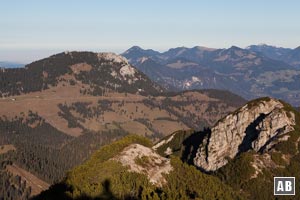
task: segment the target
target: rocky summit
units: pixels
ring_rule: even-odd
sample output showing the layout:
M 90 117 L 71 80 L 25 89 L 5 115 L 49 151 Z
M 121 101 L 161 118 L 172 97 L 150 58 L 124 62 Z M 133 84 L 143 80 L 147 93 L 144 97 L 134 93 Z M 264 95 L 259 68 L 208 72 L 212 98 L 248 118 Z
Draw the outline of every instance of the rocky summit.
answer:
M 266 152 L 272 149 L 273 146 L 281 141 L 289 139 L 289 135 L 285 135 L 285 134 L 294 130 L 295 121 L 295 117 L 294 113 L 286 110 L 283 103 L 278 100 L 270 98 L 263 98 L 250 102 L 233 113 L 218 121 L 216 124 L 206 136 L 203 140 L 198 149 L 193 163 L 198 167 L 206 171 L 214 171 L 227 164 L 229 159 L 232 159 L 242 152 L 253 150 L 256 152 Z
M 147 175 L 151 183 L 160 186 L 164 183 L 166 183 L 165 176 L 164 178 L 163 174 L 169 174 L 170 171 L 173 170 L 169 159 L 162 157 L 150 148 L 139 144 L 131 144 L 123 150 L 120 154 L 116 156 L 113 160 L 119 161 L 124 166 L 129 167 L 129 171 Z

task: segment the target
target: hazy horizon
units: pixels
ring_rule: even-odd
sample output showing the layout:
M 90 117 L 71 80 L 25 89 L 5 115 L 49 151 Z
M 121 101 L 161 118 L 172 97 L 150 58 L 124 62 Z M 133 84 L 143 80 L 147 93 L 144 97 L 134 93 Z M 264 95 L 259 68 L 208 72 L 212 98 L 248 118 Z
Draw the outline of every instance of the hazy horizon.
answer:
M 134 46 L 138 46 L 145 50 L 148 49 L 152 49 L 156 51 L 163 52 L 167 51 L 172 48 L 181 47 L 192 48 L 196 46 L 200 46 L 204 47 L 220 49 L 225 48 L 229 48 L 236 45 L 233 45 L 225 47 L 213 47 L 200 45 L 188 46 L 176 46 L 163 49 L 147 48 L 140 45 L 134 44 L 125 49 L 55 49 L 57 50 L 51 49 L 47 50 L 43 49 L 42 50 L 38 49 L 22 49 L 12 50 L 14 49 L 4 50 L 0 49 L 0 62 L 13 62 L 23 64 L 28 64 L 39 59 L 42 59 L 50 56 L 56 54 L 67 51 L 81 51 L 102 52 L 112 52 L 118 54 L 120 54 L 124 52 L 130 48 Z M 258 43 L 260 44 L 250 44 L 246 46 L 243 47 L 239 46 L 237 47 L 244 48 L 245 48 L 251 45 L 263 45 L 265 44 L 271 46 L 275 46 L 275 45 L 263 43 Z M 290 48 L 291 47 L 277 46 L 276 47 Z
M 13 1 L 1 2 L 0 23 L 1 30 L 0 35 L 0 61 L 7 61 L 28 62 L 67 50 L 75 50 L 106 51 L 120 53 L 134 45 L 147 49 L 153 49 L 161 51 L 180 46 L 192 47 L 197 46 L 204 46 L 214 48 L 227 48 L 233 45 L 243 47 L 253 44 L 265 43 L 271 45 L 292 48 L 300 46 L 300 28 L 297 24 L 300 17 L 298 10 L 300 2 L 295 0 L 287 2 L 265 0 L 241 1 L 237 0 L 225 1 L 216 0 L 208 1 L 199 1 L 193 0 L 186 2 L 175 0 L 157 1 L 140 1 L 136 0 L 128 1 L 118 1 L 114 0 L 103 2 L 93 0 L 86 2 L 75 0 L 71 2 L 54 0 L 49 2 L 29 0 L 25 1 L 11 0 Z

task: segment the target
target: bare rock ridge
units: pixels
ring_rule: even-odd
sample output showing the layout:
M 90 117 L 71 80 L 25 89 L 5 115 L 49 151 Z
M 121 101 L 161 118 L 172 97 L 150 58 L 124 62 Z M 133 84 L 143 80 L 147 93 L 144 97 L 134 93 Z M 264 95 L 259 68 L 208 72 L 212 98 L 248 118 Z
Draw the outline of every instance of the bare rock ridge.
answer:
M 278 100 L 270 98 L 262 98 L 257 100 L 250 102 L 233 113 L 227 116 L 218 122 L 205 137 L 197 150 L 196 156 L 194 159 L 194 164 L 198 167 L 206 171 L 213 171 L 218 169 L 228 163 L 228 159 L 232 159 L 240 153 L 250 150 L 253 150 L 257 152 L 264 152 L 268 151 L 277 143 L 283 140 L 287 140 L 289 136 L 285 137 L 281 137 L 287 133 L 294 130 L 295 121 L 295 117 L 294 113 L 285 110 L 283 104 Z
M 168 174 L 173 169 L 169 159 L 163 157 L 158 154 L 152 149 L 139 144 L 132 144 L 127 147 L 117 156 L 113 160 L 119 161 L 124 166 L 129 167 L 129 171 L 145 174 L 149 179 L 151 183 L 161 186 L 163 183 L 167 183 L 163 175 L 164 174 Z

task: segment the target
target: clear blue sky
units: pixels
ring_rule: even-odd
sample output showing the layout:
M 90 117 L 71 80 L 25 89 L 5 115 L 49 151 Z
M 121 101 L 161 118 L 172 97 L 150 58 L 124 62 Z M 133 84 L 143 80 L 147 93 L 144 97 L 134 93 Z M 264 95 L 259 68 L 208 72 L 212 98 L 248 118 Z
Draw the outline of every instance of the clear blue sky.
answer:
M 25 62 L 56 52 L 67 50 L 113 51 L 119 53 L 134 45 L 138 45 L 144 48 L 153 48 L 159 50 L 165 50 L 172 47 L 183 46 L 191 47 L 196 45 L 221 48 L 225 48 L 234 45 L 242 47 L 252 44 L 265 43 L 274 45 L 294 48 L 300 45 L 300 0 L 294 0 L 174 0 L 85 0 L 7 0 L 0 2 L 0 60 L 13 60 Z

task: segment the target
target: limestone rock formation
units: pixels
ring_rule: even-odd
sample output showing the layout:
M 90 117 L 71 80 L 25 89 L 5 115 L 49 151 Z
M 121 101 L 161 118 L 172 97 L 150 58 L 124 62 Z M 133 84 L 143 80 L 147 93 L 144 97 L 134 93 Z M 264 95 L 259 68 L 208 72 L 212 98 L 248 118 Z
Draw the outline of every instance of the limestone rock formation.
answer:
M 285 140 L 289 137 L 279 137 L 281 136 L 293 130 L 294 130 L 295 121 L 295 117 L 294 113 L 285 110 L 283 104 L 278 100 L 270 98 L 263 98 L 248 103 L 244 106 L 221 120 L 212 128 L 210 133 L 204 138 L 198 149 L 194 160 L 194 164 L 206 171 L 214 171 L 227 164 L 228 160 L 233 158 L 241 152 L 252 150 L 259 152 L 268 151 L 275 144 L 284 138 Z
M 158 154 L 152 149 L 139 144 L 132 144 L 127 147 L 117 156 L 112 160 L 116 160 L 122 163 L 123 166 L 129 167 L 129 171 L 135 172 L 147 175 L 151 183 L 160 186 L 166 182 L 165 178 L 164 178 L 163 174 L 168 174 L 173 169 L 169 159 L 163 157 Z

